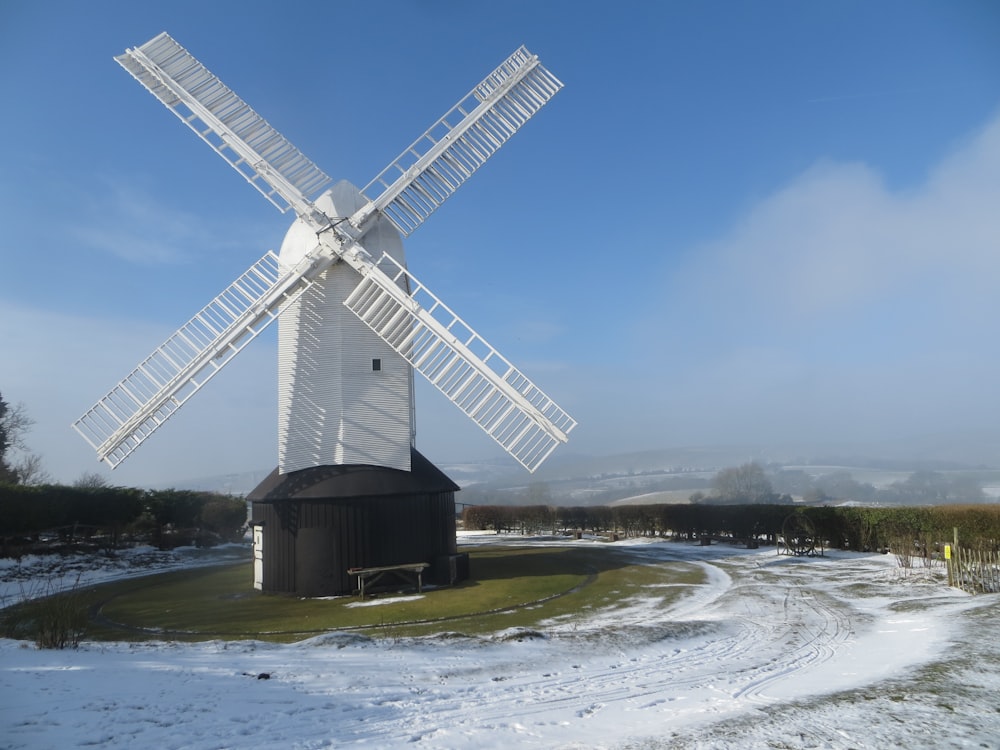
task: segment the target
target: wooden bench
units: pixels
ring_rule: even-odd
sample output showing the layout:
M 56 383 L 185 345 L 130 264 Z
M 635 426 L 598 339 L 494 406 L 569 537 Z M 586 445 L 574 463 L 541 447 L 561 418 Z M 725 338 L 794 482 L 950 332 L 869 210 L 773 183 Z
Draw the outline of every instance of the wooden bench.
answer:
M 422 593 L 422 573 L 429 566 L 428 562 L 375 567 L 353 567 L 348 569 L 348 574 L 357 576 L 359 590 L 361 599 L 365 598 L 366 587 L 370 586 L 386 574 L 393 574 L 410 582 L 412 581 L 401 574 L 416 574 L 416 584 L 418 593 Z

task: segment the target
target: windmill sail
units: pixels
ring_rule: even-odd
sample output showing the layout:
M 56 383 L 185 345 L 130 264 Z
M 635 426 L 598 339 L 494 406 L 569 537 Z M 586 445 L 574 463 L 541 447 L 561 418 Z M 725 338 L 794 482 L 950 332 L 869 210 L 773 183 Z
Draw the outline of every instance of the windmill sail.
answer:
M 316 212 L 307 197 L 316 194 L 331 183 L 331 179 L 171 37 L 164 32 L 139 47 L 129 50 L 115 59 L 283 213 L 292 207 L 300 217 Z
M 338 259 L 360 273 L 361 280 L 344 304 L 524 466 L 532 472 L 570 432 L 577 423 L 389 255 L 375 262 L 359 243 L 377 216 L 385 216 L 403 235 L 409 235 L 563 86 L 522 46 L 408 148 L 363 190 L 365 203 L 346 221 L 333 223 L 312 201 L 332 180 L 165 32 L 115 59 L 282 212 L 292 208 L 316 235 L 317 243 L 293 268 L 284 265 L 270 252 L 159 347 L 73 425 L 110 466 L 117 466 Z
M 531 117 L 561 89 L 563 84 L 541 65 L 537 58 L 522 46 L 462 99 L 366 186 L 361 192 L 370 198 L 378 190 L 378 195 L 359 217 L 352 217 L 352 223 L 360 227 L 373 209 L 382 212 L 404 236 L 408 236 L 490 157 Z
M 280 314 L 281 310 L 312 284 L 300 268 L 283 267 L 274 253 L 268 252 L 137 366 L 132 372 L 74 423 L 74 427 L 112 468 L 118 465 Z
M 533 472 L 561 442 L 565 442 L 576 422 L 411 274 L 389 256 L 384 256 L 379 262 L 360 269 L 364 278 L 344 303 L 525 468 Z M 396 271 L 391 276 L 380 270 L 393 265 Z M 350 256 L 346 259 L 354 265 L 357 261 Z

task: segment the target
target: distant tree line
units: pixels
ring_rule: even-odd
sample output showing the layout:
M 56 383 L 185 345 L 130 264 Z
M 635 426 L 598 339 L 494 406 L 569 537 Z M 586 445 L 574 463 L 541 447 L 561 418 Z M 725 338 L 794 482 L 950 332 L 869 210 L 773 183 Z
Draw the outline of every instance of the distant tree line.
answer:
M 953 503 L 964 504 L 990 501 L 981 488 L 982 473 L 974 470 L 923 470 L 914 472 L 904 479 L 880 487 L 856 480 L 848 470 L 832 468 L 826 473 L 749 462 L 740 466 L 723 468 L 711 477 L 697 471 L 664 474 L 662 470 L 614 475 L 604 474 L 578 479 L 536 481 L 513 488 L 496 487 L 487 483 L 462 488 L 462 501 L 475 505 L 611 505 L 617 502 L 629 502 L 637 496 L 663 492 L 690 499 L 697 503 L 725 504 L 764 503 L 781 504 L 800 501 L 813 505 L 850 501 L 861 504 L 934 505 Z
M 828 547 L 856 551 L 870 551 L 905 545 L 916 545 L 927 550 L 952 541 L 956 528 L 963 545 L 996 549 L 1000 544 L 1000 506 L 994 504 L 878 507 L 806 507 L 783 504 L 756 503 L 752 504 L 667 504 L 600 506 L 471 506 L 464 509 L 462 518 L 465 529 L 524 534 L 570 534 L 576 531 L 599 535 L 662 537 L 684 540 L 708 539 L 776 544 L 786 519 L 793 514 L 801 514 L 815 531 L 816 538 Z
M 208 545 L 242 538 L 247 518 L 245 500 L 215 493 L 169 489 L 153 490 L 95 485 L 28 485 L 0 483 L 0 554 L 5 556 L 70 547 L 113 549 L 125 544 L 140 542 L 152 544 L 163 549 L 192 544 Z
M 982 503 L 989 501 L 976 477 L 964 473 L 950 473 L 926 470 L 916 471 L 906 478 L 878 488 L 869 483 L 857 482 L 847 470 L 837 470 L 814 478 L 800 469 L 780 470 L 771 475 L 770 479 L 777 491 L 799 496 L 808 503 L 819 504 L 836 500 L 849 500 L 860 503 L 927 505 Z
M 814 477 L 801 470 L 781 469 L 768 474 L 760 464 L 751 462 L 740 466 L 722 469 L 713 478 L 709 494 L 699 491 L 692 494 L 691 502 L 724 503 L 789 503 L 796 495 L 811 506 L 838 500 L 847 500 L 868 504 L 911 505 L 929 505 L 981 503 L 987 500 L 978 480 L 966 474 L 948 474 L 936 471 L 916 471 L 907 478 L 878 489 L 871 484 L 857 482 L 845 469 Z

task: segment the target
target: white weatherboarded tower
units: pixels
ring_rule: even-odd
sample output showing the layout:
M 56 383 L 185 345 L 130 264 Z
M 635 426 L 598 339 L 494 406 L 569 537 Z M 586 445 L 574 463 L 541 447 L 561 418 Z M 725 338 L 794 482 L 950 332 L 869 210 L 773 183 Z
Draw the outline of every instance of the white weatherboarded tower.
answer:
M 107 464 L 115 468 L 272 321 L 285 312 L 290 317 L 281 327 L 279 461 L 282 474 L 317 465 L 363 463 L 405 469 L 413 424 L 409 366 L 422 374 L 523 466 L 533 472 L 576 425 L 575 421 L 405 269 L 399 236 L 408 236 L 563 86 L 522 46 L 501 64 L 360 191 L 343 182 L 328 190 L 332 180 L 165 32 L 116 58 L 118 62 L 279 209 L 298 215 L 278 256 L 269 251 L 165 342 L 73 424 Z
M 311 289 L 286 308 L 279 319 L 279 414 L 278 467 L 282 474 L 322 464 L 367 464 L 409 471 L 414 431 L 412 369 L 408 362 L 343 304 L 358 283 L 357 273 L 346 264 L 334 264 L 321 273 Z M 386 219 L 380 219 L 365 235 L 366 249 L 377 257 L 387 254 L 395 263 L 406 266 L 399 232 Z M 353 185 L 341 181 L 317 200 L 316 205 L 329 216 L 348 216 L 363 208 L 365 199 Z M 315 232 L 301 219 L 290 227 L 278 256 L 282 263 L 294 268 L 315 244 Z

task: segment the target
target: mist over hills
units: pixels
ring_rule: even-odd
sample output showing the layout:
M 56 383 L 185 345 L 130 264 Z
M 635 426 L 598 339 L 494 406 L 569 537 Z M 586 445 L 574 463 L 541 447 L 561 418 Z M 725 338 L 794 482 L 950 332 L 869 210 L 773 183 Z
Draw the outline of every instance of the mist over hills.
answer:
M 963 436 L 925 436 L 898 443 L 771 446 L 738 445 L 686 446 L 604 455 L 588 455 L 557 450 L 537 472 L 529 475 L 509 460 L 440 462 L 439 467 L 464 489 L 456 500 L 471 503 L 513 503 L 600 504 L 633 500 L 641 502 L 684 502 L 694 492 L 709 490 L 713 476 L 722 469 L 755 462 L 771 471 L 800 471 L 816 477 L 835 472 L 847 472 L 858 481 L 880 488 L 905 479 L 914 472 L 929 471 L 966 475 L 980 483 L 992 498 L 998 494 L 993 486 L 1000 486 L 1000 442 L 991 436 L 967 435 Z M 271 471 L 269 467 L 240 473 L 181 480 L 167 486 L 245 496 Z

